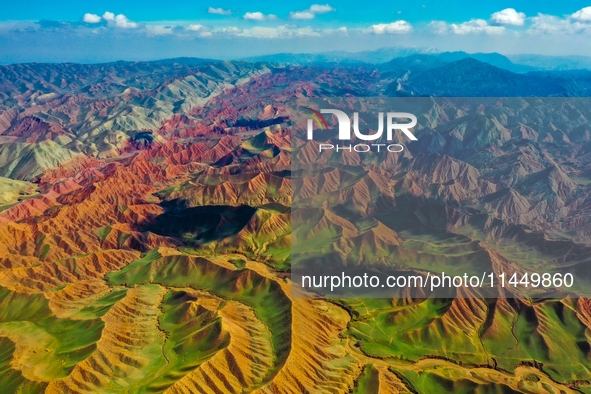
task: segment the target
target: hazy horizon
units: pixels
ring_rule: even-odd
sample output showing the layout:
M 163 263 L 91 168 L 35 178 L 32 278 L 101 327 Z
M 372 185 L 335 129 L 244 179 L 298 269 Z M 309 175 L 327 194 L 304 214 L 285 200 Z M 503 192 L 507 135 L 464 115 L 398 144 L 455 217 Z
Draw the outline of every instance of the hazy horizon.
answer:
M 526 0 L 490 3 L 463 1 L 441 3 L 434 0 L 405 4 L 368 3 L 361 7 L 349 0 L 340 0 L 318 3 L 299 1 L 284 3 L 226 1 L 222 4 L 213 2 L 196 5 L 188 0 L 175 0 L 164 4 L 155 0 L 118 2 L 109 1 L 81 3 L 68 0 L 55 7 L 38 0 L 32 0 L 27 7 L 7 3 L 0 11 L 0 63 L 47 62 L 67 62 L 98 63 L 120 60 L 149 60 L 180 57 L 193 57 L 219 59 L 236 59 L 280 53 L 314 53 L 338 50 L 357 52 L 393 46 L 435 48 L 439 51 L 496 52 L 506 55 L 529 54 L 556 56 L 591 56 L 591 5 L 581 0 L 547 4 Z
M 0 61 L 0 65 L 5 66 L 19 64 L 58 64 L 62 63 L 81 64 L 105 64 L 119 62 L 154 62 L 178 59 L 197 59 L 211 61 L 252 61 L 256 58 L 261 58 L 282 55 L 334 55 L 339 54 L 345 59 L 350 55 L 372 54 L 381 51 L 387 52 L 389 50 L 404 50 L 413 51 L 417 54 L 435 55 L 444 53 L 463 52 L 469 55 L 486 54 L 497 54 L 506 57 L 516 63 L 510 58 L 517 57 L 525 57 L 530 56 L 540 58 L 554 59 L 591 60 L 591 56 L 579 55 L 548 55 L 533 53 L 525 53 L 507 54 L 499 52 L 471 52 L 459 50 L 457 51 L 444 51 L 432 48 L 402 47 L 397 46 L 383 47 L 371 50 L 348 51 L 342 50 L 327 51 L 279 52 L 273 52 L 256 55 L 240 57 L 220 57 L 176 56 L 145 58 L 118 58 L 99 60 L 86 59 L 61 61 L 57 60 L 53 61 L 37 61 L 33 60 L 29 61 Z M 399 57 L 411 56 L 409 54 L 393 55 L 392 59 Z M 378 64 L 382 62 L 379 61 L 374 62 L 366 62 Z

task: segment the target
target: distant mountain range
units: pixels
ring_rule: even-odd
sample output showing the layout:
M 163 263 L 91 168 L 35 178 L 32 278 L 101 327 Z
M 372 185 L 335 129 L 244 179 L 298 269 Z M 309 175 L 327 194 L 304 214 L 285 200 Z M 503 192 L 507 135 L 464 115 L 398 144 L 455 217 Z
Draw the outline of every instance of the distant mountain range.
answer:
M 389 80 L 389 84 L 379 93 L 395 96 L 539 96 L 588 96 L 591 92 L 591 58 L 583 57 L 552 57 L 533 55 L 515 55 L 510 57 L 495 53 L 438 52 L 434 49 L 420 48 L 392 47 L 378 50 L 353 53 L 338 51 L 313 54 L 299 54 L 285 53 L 249 58 L 245 60 L 260 62 L 269 62 L 294 66 L 315 66 L 331 68 L 337 65 L 341 67 L 357 66 L 377 67 L 384 83 Z
M 282 53 L 251 57 L 241 59 L 241 60 L 286 63 L 294 65 L 329 63 L 362 63 L 379 64 L 388 62 L 393 59 L 407 57 L 415 55 L 430 55 L 443 62 L 451 62 L 471 58 L 502 68 L 515 72 L 521 73 L 539 70 L 562 70 L 591 69 L 591 57 L 581 56 L 551 56 L 522 54 L 506 56 L 498 53 L 468 53 L 463 51 L 447 52 L 441 52 L 432 48 L 402 47 L 389 47 L 370 51 L 355 52 L 335 51 L 316 53 Z
M 550 56 L 538 55 L 524 54 L 522 55 L 508 55 L 507 57 L 513 62 L 524 65 L 546 70 L 566 70 L 587 69 L 591 69 L 591 57 L 583 56 Z
M 395 79 L 386 89 L 386 94 L 396 96 L 474 96 L 588 96 L 591 92 L 591 71 L 584 70 L 574 71 L 532 71 L 525 73 L 517 73 L 469 57 L 453 62 L 445 62 L 440 56 L 415 55 L 405 58 L 395 59 L 379 66 L 383 73 Z
M 282 53 L 251 57 L 241 59 L 241 60 L 286 63 L 297 65 L 324 63 L 363 63 L 378 64 L 386 62 L 394 58 L 404 57 L 417 54 L 437 54 L 437 50 L 430 48 L 404 47 L 387 47 L 369 51 L 354 52 L 338 51 L 334 51 L 318 53 Z

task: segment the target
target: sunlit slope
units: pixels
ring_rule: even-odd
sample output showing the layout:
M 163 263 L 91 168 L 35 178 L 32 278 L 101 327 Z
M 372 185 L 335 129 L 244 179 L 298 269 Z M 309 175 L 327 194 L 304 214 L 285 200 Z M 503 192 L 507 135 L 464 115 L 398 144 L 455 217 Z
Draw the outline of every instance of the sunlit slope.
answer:
M 15 142 L 0 144 L 0 175 L 14 179 L 30 181 L 36 178 L 47 169 L 57 167 L 61 164 L 70 161 L 80 155 L 52 141 L 44 141 L 40 143 Z
M 0 177 L 0 209 L 4 210 L 14 204 L 37 194 L 38 192 L 36 185 L 25 181 L 21 181 L 8 178 Z

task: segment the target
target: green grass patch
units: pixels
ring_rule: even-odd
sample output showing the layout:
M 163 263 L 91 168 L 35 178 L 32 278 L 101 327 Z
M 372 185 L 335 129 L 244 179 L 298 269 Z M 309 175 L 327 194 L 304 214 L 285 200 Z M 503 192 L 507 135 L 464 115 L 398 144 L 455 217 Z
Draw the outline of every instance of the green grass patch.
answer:
M 110 226 L 105 226 L 100 228 L 99 228 L 96 233 L 101 243 L 101 245 L 103 244 L 107 237 L 111 232 L 112 231 L 112 227 Z
M 356 382 L 353 390 L 353 394 L 362 394 L 379 393 L 379 372 L 372 364 L 368 364 L 364 366 L 362 373 L 359 376 Z
M 44 261 L 47 255 L 50 250 L 50 246 L 49 244 L 45 244 L 41 249 L 39 256 L 39 259 L 42 261 Z
M 74 366 L 88 357 L 96 349 L 96 343 L 100 338 L 105 323 L 97 318 L 83 320 L 61 319 L 54 316 L 49 308 L 48 301 L 43 295 L 29 295 L 10 291 L 6 289 L 0 288 L 0 337 L 9 337 L 12 342 L 21 344 L 28 353 L 30 360 L 36 367 L 35 373 L 49 380 L 62 378 L 68 375 Z M 5 342 L 1 342 L 0 350 L 4 357 L 0 357 L 0 371 L 7 371 L 0 374 L 0 381 L 6 376 L 13 376 L 19 381 L 18 374 L 8 371 L 11 367 L 6 355 L 10 350 L 10 346 Z M 26 392 L 29 383 L 23 381 L 18 385 Z
M 486 383 L 480 384 L 468 379 L 456 379 L 450 378 L 431 372 L 424 371 L 420 372 L 406 370 L 397 374 L 405 380 L 407 386 L 412 387 L 417 393 L 443 393 L 466 394 L 503 394 L 520 393 L 501 383 Z
M 227 332 L 223 331 L 221 318 L 214 312 L 199 306 L 195 310 L 193 304 L 196 299 L 185 291 L 172 290 L 165 295 L 160 307 L 163 312 L 159 319 L 160 328 L 167 333 L 167 339 L 163 348 L 163 353 L 168 362 L 164 368 L 158 372 L 158 376 L 146 385 L 146 390 L 150 392 L 161 392 L 189 373 L 229 344 L 230 336 Z
M 180 287 L 188 287 L 209 292 L 222 298 L 239 301 L 252 308 L 259 319 L 265 323 L 273 334 L 272 343 L 276 359 L 276 363 L 272 373 L 278 370 L 285 362 L 289 353 L 291 339 L 291 301 L 284 293 L 279 284 L 248 269 L 240 270 L 233 270 L 221 267 L 203 258 L 181 255 L 177 255 L 161 257 L 157 251 L 153 250 L 141 259 L 134 261 L 119 271 L 111 272 L 105 276 L 111 285 L 119 285 L 134 286 L 147 283 L 157 283 L 165 286 Z

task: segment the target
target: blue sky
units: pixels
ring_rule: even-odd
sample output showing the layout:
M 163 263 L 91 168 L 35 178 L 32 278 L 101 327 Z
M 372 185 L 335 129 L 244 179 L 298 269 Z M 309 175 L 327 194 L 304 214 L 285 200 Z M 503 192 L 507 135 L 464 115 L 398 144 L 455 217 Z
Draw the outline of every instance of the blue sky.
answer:
M 336 50 L 361 51 L 387 46 L 403 46 L 429 48 L 440 50 L 464 50 L 468 52 L 533 53 L 551 55 L 591 55 L 591 0 L 551 2 L 529 1 L 498 1 L 494 2 L 466 1 L 357 1 L 343 0 L 323 2 L 303 1 L 190 1 L 184 0 L 104 1 L 49 1 L 31 0 L 24 3 L 8 2 L 0 8 L 0 63 L 32 61 L 68 61 L 97 62 L 123 59 L 140 60 L 182 56 L 217 58 L 235 58 L 281 52 L 314 52 Z

